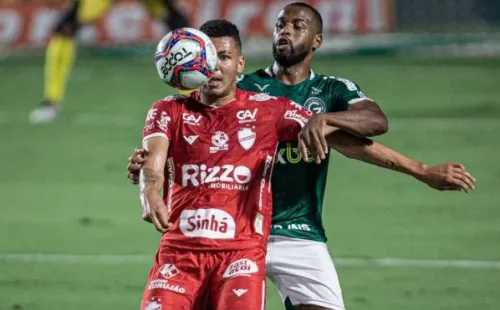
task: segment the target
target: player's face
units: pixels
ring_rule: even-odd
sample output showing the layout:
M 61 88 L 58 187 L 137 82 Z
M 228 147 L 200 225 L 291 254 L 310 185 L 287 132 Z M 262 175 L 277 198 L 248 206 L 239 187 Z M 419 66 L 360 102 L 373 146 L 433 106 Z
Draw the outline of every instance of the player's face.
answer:
M 294 6 L 289 6 L 280 12 L 277 19 L 274 30 L 273 53 L 274 58 L 278 64 L 287 67 L 292 66 L 301 62 L 309 55 L 313 52 L 313 48 L 318 48 L 321 43 L 321 35 L 317 33 L 317 27 L 315 24 L 313 13 L 308 9 Z
M 237 74 L 243 72 L 245 63 L 244 58 L 234 39 L 230 37 L 222 37 L 218 38 L 211 38 L 216 48 L 218 56 L 218 62 L 214 74 L 208 83 L 204 84 L 201 89 L 205 94 L 213 96 L 223 96 L 228 94 L 236 84 Z

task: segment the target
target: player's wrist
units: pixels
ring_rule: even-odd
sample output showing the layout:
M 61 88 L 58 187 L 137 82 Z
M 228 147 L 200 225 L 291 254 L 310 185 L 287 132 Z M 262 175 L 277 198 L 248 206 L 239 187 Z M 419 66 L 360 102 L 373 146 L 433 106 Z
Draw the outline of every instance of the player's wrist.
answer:
M 416 162 L 414 166 L 413 164 L 411 171 L 411 175 L 420 180 L 421 180 L 425 179 L 428 173 L 428 168 L 430 167 L 426 164 L 421 162 Z

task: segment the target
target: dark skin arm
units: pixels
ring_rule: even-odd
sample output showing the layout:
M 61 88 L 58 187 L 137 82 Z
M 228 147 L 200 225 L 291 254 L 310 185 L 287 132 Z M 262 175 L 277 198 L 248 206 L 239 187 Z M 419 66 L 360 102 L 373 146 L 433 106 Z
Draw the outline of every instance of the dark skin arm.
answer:
M 327 119 L 327 125 L 339 128 L 356 136 L 363 137 L 371 137 L 384 134 L 388 131 L 388 121 L 385 115 L 380 108 L 377 103 L 368 99 L 363 100 L 349 105 L 347 111 L 338 112 L 332 113 L 332 116 Z
M 346 157 L 359 160 L 374 165 L 406 174 L 414 177 L 418 180 L 437 190 L 462 190 L 466 192 L 475 188 L 474 185 L 476 180 L 470 173 L 466 171 L 463 165 L 458 163 L 448 163 L 434 166 L 430 166 L 407 157 L 381 144 L 366 138 L 360 138 L 340 129 L 339 128 L 325 128 L 327 145 L 333 148 Z M 311 141 L 310 139 L 305 139 L 302 131 L 299 137 L 299 147 L 304 158 L 307 158 L 307 149 L 311 150 L 313 155 L 318 159 L 316 148 L 324 148 L 318 141 L 315 145 L 307 144 L 306 140 Z
M 370 100 L 364 100 L 350 105 L 348 112 L 334 112 L 315 114 L 311 116 L 301 132 L 301 136 L 305 143 L 305 146 L 314 153 L 314 160 L 318 163 L 325 159 L 329 148 L 326 139 L 328 132 L 334 128 L 347 132 L 356 137 L 366 137 L 366 134 L 371 134 L 376 133 L 380 134 L 387 131 L 387 119 L 376 103 Z

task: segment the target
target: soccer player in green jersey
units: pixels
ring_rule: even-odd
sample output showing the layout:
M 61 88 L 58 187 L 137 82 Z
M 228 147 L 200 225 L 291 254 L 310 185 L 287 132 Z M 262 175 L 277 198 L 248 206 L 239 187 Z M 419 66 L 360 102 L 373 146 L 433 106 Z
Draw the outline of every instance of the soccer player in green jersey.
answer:
M 326 238 L 322 220 L 322 208 L 328 168 L 328 154 L 317 165 L 312 159 L 304 161 L 295 143 L 280 143 L 274 168 L 272 184 L 274 206 L 272 227 L 267 256 L 267 275 L 272 280 L 289 309 L 345 309 L 337 274 L 325 242 Z M 315 73 L 310 68 L 314 51 L 320 47 L 322 42 L 322 17 L 314 8 L 304 3 L 293 3 L 285 7 L 278 15 L 274 33 L 273 53 L 275 60 L 273 66 L 239 77 L 238 86 L 242 89 L 267 93 L 274 96 L 285 96 L 317 113 L 336 112 L 335 117 L 327 119 L 330 125 L 360 137 L 379 135 L 387 132 L 387 120 L 376 103 L 364 95 L 357 84 L 349 80 Z M 408 172 L 407 162 L 415 162 L 379 144 L 372 154 L 351 154 L 354 158 L 402 172 Z M 426 168 L 417 176 L 420 180 L 437 189 L 450 189 L 445 181 L 454 165 L 448 164 L 433 167 L 421 166 Z M 147 153 L 140 147 L 131 155 L 129 166 L 129 178 L 136 183 L 140 168 Z M 306 132 L 313 140 L 315 130 L 310 129 L 327 120 L 314 118 L 315 122 L 308 122 Z M 382 164 L 380 158 L 388 159 Z M 283 182 L 292 178 L 294 182 Z

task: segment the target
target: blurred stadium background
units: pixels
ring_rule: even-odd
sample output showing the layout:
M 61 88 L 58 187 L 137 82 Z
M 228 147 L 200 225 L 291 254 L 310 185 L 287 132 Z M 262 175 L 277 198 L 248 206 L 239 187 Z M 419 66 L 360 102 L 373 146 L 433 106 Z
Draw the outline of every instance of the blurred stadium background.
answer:
M 326 39 L 313 68 L 320 73 L 350 78 L 358 82 L 366 94 L 378 101 L 390 119 L 390 133 L 377 139 L 410 156 L 432 164 L 447 161 L 461 161 L 478 179 L 477 190 L 470 194 L 435 192 L 409 178 L 334 155 L 324 211 L 331 253 L 336 260 L 348 309 L 357 310 L 446 309 L 500 309 L 500 139 L 500 2 L 496 0 L 317 0 L 308 2 L 317 6 L 325 19 Z M 2 165 L 0 182 L 0 309 L 137 309 L 145 280 L 160 235 L 141 220 L 136 188 L 128 183 L 125 169 L 127 156 L 139 144 L 143 119 L 151 102 L 173 92 L 158 79 L 151 60 L 155 41 L 166 32 L 161 26 L 151 21 L 140 4 L 134 1 L 118 1 L 111 11 L 95 25 L 85 27 L 80 36 L 79 57 L 69 83 L 62 118 L 51 124 L 40 126 L 28 125 L 28 113 L 40 102 L 43 85 L 43 48 L 63 1 L 35 0 L 0 0 L 0 158 Z M 289 1 L 267 0 L 181 0 L 196 26 L 209 18 L 224 17 L 238 23 L 245 38 L 244 48 L 248 58 L 247 72 L 271 64 L 271 35 L 276 13 Z M 283 309 L 273 287 L 269 287 L 268 309 Z

